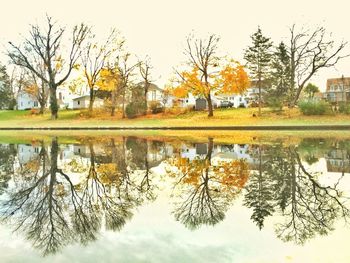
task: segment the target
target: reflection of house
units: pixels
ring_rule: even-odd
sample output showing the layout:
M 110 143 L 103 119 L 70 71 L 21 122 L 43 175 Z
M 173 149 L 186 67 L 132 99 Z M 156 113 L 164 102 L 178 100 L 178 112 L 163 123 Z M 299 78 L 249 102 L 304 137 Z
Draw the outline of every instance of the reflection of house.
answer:
M 38 157 L 39 153 L 40 153 L 41 147 L 39 146 L 35 146 L 27 144 L 18 144 L 17 149 L 18 155 L 18 159 L 20 164 L 24 164 Z
M 198 143 L 190 145 L 185 144 L 181 146 L 180 155 L 182 158 L 186 158 L 190 160 L 193 160 L 197 158 L 203 159 L 206 157 L 208 149 L 207 143 Z
M 337 102 L 350 101 L 350 77 L 340 77 L 342 78 L 337 78 L 327 79 L 327 85 L 325 95 L 328 101 L 333 102 Z
M 160 163 L 169 157 L 173 155 L 173 148 L 171 145 L 165 144 L 161 142 L 161 146 L 157 145 L 157 141 L 148 141 L 147 144 L 147 159 L 149 167 L 149 168 L 158 166 Z
M 213 146 L 211 158 L 212 161 L 219 161 L 223 160 L 227 161 L 230 160 L 234 160 L 245 159 L 248 163 L 253 164 L 255 159 L 250 155 L 249 148 L 249 144 L 235 144 L 229 145 L 219 144 Z M 206 157 L 208 153 L 208 143 L 197 143 L 192 145 L 182 145 L 181 150 L 181 157 L 191 160 L 198 158 L 202 159 Z
M 350 173 L 350 160 L 348 152 L 346 150 L 338 149 L 334 149 L 330 151 L 329 151 L 326 157 L 327 164 L 327 168 L 328 172 L 341 172 Z

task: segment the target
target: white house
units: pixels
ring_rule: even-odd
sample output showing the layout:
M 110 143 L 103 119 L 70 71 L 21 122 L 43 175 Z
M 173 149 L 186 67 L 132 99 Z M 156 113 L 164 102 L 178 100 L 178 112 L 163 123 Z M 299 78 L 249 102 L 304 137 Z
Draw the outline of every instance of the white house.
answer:
M 90 101 L 90 95 L 85 95 L 83 96 L 77 97 L 73 99 L 72 100 L 72 109 L 81 109 L 88 108 Z M 94 101 L 94 108 L 99 108 L 103 107 L 104 103 L 104 100 L 96 97 Z
M 64 108 L 73 109 L 73 101 L 72 99 L 80 95 L 75 94 L 67 88 L 63 87 L 58 87 L 56 93 L 57 98 L 58 102 L 60 108 Z M 49 105 L 49 104 L 50 103 L 46 104 Z
M 187 98 L 183 98 L 177 99 L 178 102 L 180 107 L 186 108 L 193 107 L 194 109 L 196 102 L 196 100 L 197 98 L 193 96 L 194 95 L 190 93 Z
M 251 81 L 251 86 L 242 94 L 224 94 L 216 95 L 212 94 L 211 99 L 212 97 L 212 103 L 214 108 L 219 107 L 225 103 L 230 102 L 234 108 L 243 107 L 247 107 L 253 102 L 258 102 L 259 90 L 256 81 Z M 204 99 L 198 100 L 200 98 L 192 95 L 194 94 L 189 94 L 187 98 L 178 99 L 179 103 L 181 107 L 190 107 L 202 109 L 207 107 L 206 104 L 208 104 L 202 100 Z M 262 87 L 262 94 L 266 93 L 266 87 Z M 203 107 L 203 101 L 205 104 Z M 199 102 L 202 105 L 198 105 Z
M 39 105 L 38 101 L 35 96 L 32 95 L 23 91 L 20 91 L 17 95 L 17 109 L 20 110 L 24 110 L 28 109 L 37 108 L 39 107 Z
M 74 104 L 73 100 L 76 98 L 82 97 L 81 94 L 76 94 L 67 88 L 63 87 L 58 87 L 56 92 L 57 100 L 59 107 L 62 108 L 73 109 L 74 107 L 73 103 Z M 22 90 L 18 92 L 17 99 L 17 106 L 18 110 L 23 110 L 37 108 L 41 107 L 36 97 Z M 50 102 L 49 104 L 50 99 L 48 95 L 46 106 L 48 108 L 50 104 Z M 87 94 L 87 89 L 83 90 L 83 94 Z
M 167 107 L 168 108 L 173 106 L 173 103 L 174 97 L 170 95 L 168 96 L 164 96 L 164 90 L 160 88 L 156 85 L 151 83 L 148 89 L 147 95 L 146 97 L 148 105 L 148 107 L 151 102 L 156 102 L 163 106 Z M 143 83 L 139 83 L 139 85 L 143 85 Z M 165 102 L 165 106 L 164 104 Z

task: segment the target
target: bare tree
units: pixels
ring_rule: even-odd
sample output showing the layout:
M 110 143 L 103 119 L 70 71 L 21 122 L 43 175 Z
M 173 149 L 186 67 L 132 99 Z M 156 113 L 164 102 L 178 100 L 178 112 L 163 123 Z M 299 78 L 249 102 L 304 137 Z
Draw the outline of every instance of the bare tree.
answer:
M 150 72 L 153 68 L 149 57 L 146 57 L 143 61 L 139 61 L 139 68 L 140 74 L 143 80 L 144 101 L 145 105 L 147 105 L 147 95 L 152 81 L 151 78 L 151 74 Z
M 99 75 L 101 71 L 108 62 L 108 59 L 116 52 L 120 51 L 124 44 L 124 39 L 119 39 L 119 32 L 113 28 L 103 45 L 93 41 L 92 40 L 95 36 L 90 32 L 89 36 L 90 40 L 85 46 L 81 56 L 81 60 L 86 81 L 89 88 L 89 93 L 90 97 L 89 104 L 89 113 L 91 114 L 93 110 L 93 105 L 95 100 L 96 90 L 96 84 L 98 81 L 100 76 Z
M 184 52 L 188 59 L 188 64 L 192 67 L 198 69 L 201 75 L 200 77 L 205 87 L 210 90 L 211 85 L 210 80 L 210 74 L 212 73 L 213 67 L 215 68 L 218 63 L 218 59 L 216 55 L 217 48 L 217 44 L 220 38 L 212 33 L 207 40 L 201 39 L 194 39 L 191 35 L 187 39 L 187 46 Z M 205 98 L 208 104 L 208 117 L 213 116 L 213 106 L 211 98 L 211 92 L 207 92 L 205 95 Z
M 130 85 L 131 81 L 131 77 L 133 76 L 135 68 L 137 67 L 139 63 L 129 65 L 129 61 L 130 55 L 131 54 L 127 53 L 126 54 L 118 58 L 117 64 L 120 80 L 120 86 L 115 97 L 120 96 L 122 100 L 122 118 L 125 118 L 125 108 L 127 92 L 128 88 Z M 111 115 L 114 116 L 115 102 L 114 100 L 114 103 L 112 98 L 112 110 Z
M 291 68 L 291 76 L 290 83 L 291 89 L 294 93 L 294 98 L 290 105 L 293 106 L 296 104 L 305 85 L 320 69 L 333 67 L 342 59 L 349 55 L 343 53 L 347 43 L 343 41 L 338 44 L 336 44 L 334 40 L 330 39 L 324 27 L 318 27 L 313 30 L 303 30 L 305 29 L 297 30 L 295 23 L 290 29 L 290 35 L 289 52 Z
M 32 25 L 29 33 L 29 37 L 24 39 L 23 45 L 16 45 L 9 41 L 10 49 L 7 53 L 12 62 L 16 65 L 26 68 L 32 72 L 43 81 L 49 85 L 50 97 L 51 119 L 58 119 L 58 106 L 56 92 L 57 88 L 67 80 L 79 57 L 81 52 L 81 46 L 89 31 L 89 29 L 86 25 L 82 24 L 75 26 L 73 30 L 69 52 L 65 58 L 62 48 L 62 42 L 65 31 L 65 28 L 59 26 L 54 22 L 53 22 L 51 17 L 47 16 L 46 22 L 48 26 L 44 29 L 37 25 Z M 35 66 L 39 63 L 45 65 L 45 75 L 38 71 Z

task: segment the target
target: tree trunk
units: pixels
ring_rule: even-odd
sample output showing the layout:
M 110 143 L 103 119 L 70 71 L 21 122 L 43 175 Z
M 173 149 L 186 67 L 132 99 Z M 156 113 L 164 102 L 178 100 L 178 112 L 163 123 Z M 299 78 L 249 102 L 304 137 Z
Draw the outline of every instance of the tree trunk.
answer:
M 45 103 L 40 103 L 40 107 L 39 114 L 42 114 L 40 115 L 44 114 L 45 107 Z
M 258 102 L 258 109 L 259 107 L 258 115 L 261 116 L 261 104 L 262 100 L 261 95 L 261 78 L 259 75 L 258 84 L 259 95 Z
M 144 99 L 145 107 L 146 108 L 144 112 L 143 111 L 143 115 L 146 115 L 148 109 L 147 98 L 148 91 L 149 87 L 149 83 L 145 83 L 144 95 Z
M 90 116 L 91 115 L 93 111 L 93 106 L 95 97 L 94 94 L 94 90 L 90 88 L 90 92 L 89 96 L 90 94 L 89 101 L 89 106 L 88 110 Z
M 292 100 L 294 98 L 295 80 L 295 56 L 294 58 L 295 54 L 292 49 L 291 51 L 291 55 L 290 59 L 291 63 L 290 80 L 290 95 L 289 93 L 290 98 L 288 99 Z M 294 102 L 289 101 L 289 107 L 291 108 L 295 106 Z
M 297 103 L 300 96 L 301 92 L 303 88 L 303 86 L 299 86 L 301 87 L 298 87 L 298 89 L 295 95 L 290 107 L 294 107 Z
M 115 116 L 116 100 L 116 92 L 114 89 L 111 93 L 111 116 Z
M 51 86 L 50 89 L 50 105 L 51 115 L 51 119 L 56 120 L 54 119 L 58 119 L 58 105 L 56 93 L 57 87 L 55 86 Z
M 208 117 L 212 117 L 213 115 L 213 107 L 210 93 L 207 98 L 205 99 L 207 99 L 208 107 Z
M 122 101 L 122 118 L 125 118 L 125 91 L 123 92 Z
M 211 158 L 213 150 L 214 145 L 213 141 L 214 139 L 210 137 L 208 139 L 208 149 L 207 158 L 210 162 L 211 160 Z

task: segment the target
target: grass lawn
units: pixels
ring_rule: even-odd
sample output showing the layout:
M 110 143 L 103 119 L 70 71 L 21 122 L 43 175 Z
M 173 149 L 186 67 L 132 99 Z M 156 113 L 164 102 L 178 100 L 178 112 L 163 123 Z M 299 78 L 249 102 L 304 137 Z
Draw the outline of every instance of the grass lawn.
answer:
M 59 120 L 50 120 L 50 113 L 48 112 L 43 115 L 31 115 L 30 111 L 0 111 L 0 127 L 101 127 L 105 126 L 112 127 L 164 127 L 183 126 L 187 127 L 198 126 L 216 126 L 267 125 L 337 125 L 350 124 L 350 115 L 339 114 L 335 115 L 311 116 L 305 116 L 300 113 L 298 109 L 287 109 L 281 114 L 274 113 L 267 109 L 263 109 L 262 116 L 254 118 L 253 114 L 257 114 L 257 108 L 240 108 L 238 109 L 216 109 L 214 112 L 214 117 L 208 118 L 206 112 L 190 112 L 176 115 L 166 114 L 149 115 L 132 119 L 123 119 L 119 116 L 111 117 L 106 114 L 91 118 L 84 117 L 79 110 L 63 110 L 59 112 Z

